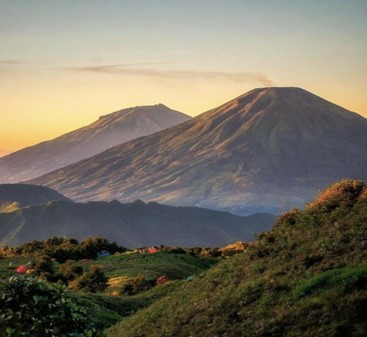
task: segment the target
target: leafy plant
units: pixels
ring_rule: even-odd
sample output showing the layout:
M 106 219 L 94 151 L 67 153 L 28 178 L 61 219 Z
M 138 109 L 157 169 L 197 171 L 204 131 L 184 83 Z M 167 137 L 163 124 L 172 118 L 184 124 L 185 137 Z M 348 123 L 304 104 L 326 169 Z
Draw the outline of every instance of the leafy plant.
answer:
M 82 290 L 88 292 L 96 293 L 97 292 L 103 292 L 107 288 L 108 284 L 108 279 L 100 268 L 92 267 L 90 270 L 84 273 L 78 278 L 70 284 L 71 288 L 78 290 Z
M 67 296 L 64 288 L 56 286 L 48 286 L 44 282 L 34 278 L 18 277 L 11 277 L 5 285 L 2 285 L 0 301 L 0 335 L 6 337 L 96 337 L 102 335 L 95 330 L 92 320 L 85 316 L 85 312 L 81 307 L 77 305 Z
M 142 275 L 137 275 L 137 276 L 129 278 L 127 282 L 124 283 L 122 289 L 122 293 L 126 294 L 127 295 L 135 295 L 141 292 L 142 292 L 146 291 L 155 286 L 155 281 L 153 280 L 148 280 Z

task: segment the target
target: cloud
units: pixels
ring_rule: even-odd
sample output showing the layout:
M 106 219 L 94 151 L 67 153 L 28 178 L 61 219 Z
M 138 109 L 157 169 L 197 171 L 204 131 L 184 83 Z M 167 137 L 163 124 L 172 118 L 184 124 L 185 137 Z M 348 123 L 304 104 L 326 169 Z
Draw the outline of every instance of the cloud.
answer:
M 25 63 L 24 61 L 18 60 L 0 60 L 0 64 L 5 65 L 16 65 Z
M 210 71 L 182 70 L 161 70 L 150 68 L 140 68 L 135 66 L 147 66 L 159 64 L 167 64 L 166 62 L 156 63 L 147 63 L 125 64 L 101 65 L 92 66 L 70 67 L 66 69 L 76 71 L 80 71 L 113 74 L 118 74 L 130 76 L 141 76 L 168 79 L 186 79 L 190 80 L 194 79 L 215 80 L 213 79 L 225 80 L 238 83 L 249 82 L 258 82 L 265 86 L 271 86 L 275 83 L 264 74 L 257 72 L 232 72 Z
M 0 60 L 0 65 L 14 65 L 33 64 L 44 64 L 48 63 L 57 62 L 61 60 L 65 60 L 65 58 L 59 57 L 56 57 L 52 58 L 34 58 L 6 59 Z

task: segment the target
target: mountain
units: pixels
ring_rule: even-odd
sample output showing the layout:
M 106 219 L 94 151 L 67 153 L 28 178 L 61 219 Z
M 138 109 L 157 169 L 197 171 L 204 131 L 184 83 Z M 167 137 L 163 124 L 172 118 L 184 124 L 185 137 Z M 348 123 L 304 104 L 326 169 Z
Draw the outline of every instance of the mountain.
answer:
M 123 246 L 132 247 L 137 247 L 163 244 L 173 246 L 220 246 L 239 239 L 246 241 L 253 240 L 255 233 L 270 228 L 275 216 L 268 214 L 260 214 L 242 217 L 227 213 L 192 207 L 176 207 L 160 205 L 156 203 L 145 203 L 139 200 L 129 204 L 121 204 L 117 201 L 106 202 L 73 203 L 62 201 L 56 201 L 41 205 L 19 209 L 13 212 L 0 213 L 0 245 L 16 245 L 33 240 L 42 240 L 54 236 L 72 237 L 78 239 L 83 239 L 89 236 L 95 236 L 104 237 Z
M 0 157 L 2 157 L 10 153 L 10 151 L 2 149 L 0 149 Z
M 56 138 L 18 151 L 10 154 L 4 157 L 0 158 L 0 182 L 14 183 L 30 179 L 94 155 L 107 149 L 135 138 L 151 134 L 166 128 L 173 126 L 192 118 L 180 112 L 172 110 L 161 104 L 151 106 L 144 106 L 125 109 L 103 116 L 93 123 L 89 125 Z
M 367 225 L 367 186 L 359 181 L 342 181 L 323 191 L 312 204 L 302 211 L 296 210 L 283 214 L 270 232 L 262 234 L 246 251 L 223 260 L 207 272 L 194 277 L 191 282 L 183 281 L 180 286 L 147 308 L 137 311 L 108 330 L 107 337 L 166 337 L 170 336 L 183 337 L 192 336 L 199 337 L 218 336 L 267 337 L 319 336 L 340 337 L 344 336 L 357 337 L 367 336 L 366 314 L 367 302 L 367 243 L 366 239 Z
M 361 116 L 329 102 L 300 88 L 263 88 L 253 90 L 221 106 L 177 126 L 115 147 L 93 157 L 33 180 L 37 184 L 51 187 L 78 201 L 115 199 L 126 201 L 138 199 L 151 200 L 174 205 L 194 205 L 212 208 L 219 208 L 240 213 L 252 213 L 260 210 L 278 213 L 285 208 L 302 205 L 305 200 L 309 200 L 322 188 L 334 181 L 344 178 L 354 178 L 367 179 L 367 120 Z
M 4 210 L 5 206 L 8 207 L 11 205 L 17 207 L 15 208 L 22 207 L 33 206 L 47 203 L 53 201 L 60 201 L 71 202 L 73 201 L 65 197 L 56 191 L 46 187 L 33 185 L 21 184 L 0 184 L 0 212 Z

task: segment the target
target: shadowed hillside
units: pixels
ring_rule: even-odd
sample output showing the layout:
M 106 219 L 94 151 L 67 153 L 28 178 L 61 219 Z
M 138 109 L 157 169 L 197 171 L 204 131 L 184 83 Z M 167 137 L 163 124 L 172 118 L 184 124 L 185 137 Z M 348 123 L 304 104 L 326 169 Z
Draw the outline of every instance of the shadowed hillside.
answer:
M 190 117 L 180 112 L 172 110 L 161 104 L 160 105 L 135 107 L 121 110 L 101 117 L 96 121 L 89 125 L 68 133 L 56 138 L 18 151 L 4 157 L 0 158 L 0 182 L 9 182 L 14 183 L 30 179 L 94 155 L 107 149 L 135 138 L 148 135 L 188 120 Z
M 205 337 L 211 336 L 292 337 L 298 336 L 361 337 L 367 335 L 366 315 L 367 301 L 367 186 L 360 181 L 340 181 L 331 186 L 303 211 L 296 209 L 282 215 L 270 232 L 259 235 L 253 247 L 249 247 L 245 252 L 223 261 L 206 273 L 205 277 L 197 277 L 191 282 L 184 283 L 167 297 L 123 320 L 109 330 L 108 337 L 145 337 L 186 336 Z
M 178 207 L 166 206 L 155 203 L 145 203 L 139 200 L 129 204 L 121 204 L 117 201 L 108 202 L 90 202 L 85 204 L 56 201 L 44 205 L 29 207 L 6 213 L 0 213 L 0 245 L 16 245 L 33 240 L 42 240 L 54 236 L 73 237 L 77 239 L 83 239 L 89 236 L 99 236 L 115 241 L 121 245 L 129 247 L 138 247 L 162 244 L 173 246 L 221 246 L 237 240 L 252 241 L 255 233 L 270 228 L 275 216 L 268 214 L 257 214 L 246 217 L 241 217 L 228 213 L 192 207 Z
M 314 197 L 318 190 L 338 179 L 347 178 L 367 179 L 367 123 L 366 119 L 299 88 L 263 88 L 251 91 L 217 108 L 170 129 L 120 145 L 91 158 L 36 179 L 35 183 L 52 187 L 77 201 L 118 199 L 122 201 L 129 201 L 137 199 L 150 200 L 177 205 L 193 205 L 230 210 L 235 212 L 246 213 L 267 210 L 276 213 L 293 205 L 300 205 Z
M 13 205 L 19 207 L 33 206 L 37 205 L 44 204 L 51 201 L 64 201 L 71 202 L 73 201 L 65 197 L 56 191 L 46 187 L 33 185 L 21 184 L 0 184 L 0 212 L 2 206 Z

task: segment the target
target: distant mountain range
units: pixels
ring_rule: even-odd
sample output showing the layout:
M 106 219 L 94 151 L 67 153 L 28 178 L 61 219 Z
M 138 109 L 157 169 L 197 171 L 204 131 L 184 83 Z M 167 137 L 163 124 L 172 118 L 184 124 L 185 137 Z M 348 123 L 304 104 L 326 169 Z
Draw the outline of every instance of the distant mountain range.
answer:
M 11 191 L 10 185 L 0 185 L 0 195 L 4 201 L 7 194 L 9 200 L 24 205 L 34 204 L 37 200 L 43 204 L 22 208 L 18 208 L 12 211 L 0 212 L 0 245 L 16 245 L 33 240 L 42 240 L 54 236 L 62 236 L 83 239 L 89 236 L 100 236 L 128 247 L 136 247 L 163 244 L 173 246 L 221 246 L 237 240 L 250 241 L 254 239 L 254 234 L 260 231 L 269 229 L 275 218 L 269 214 L 258 214 L 246 217 L 241 217 L 228 213 L 193 207 L 178 207 L 166 206 L 155 203 L 145 203 L 139 200 L 129 204 L 122 204 L 117 201 L 105 202 L 74 203 L 54 191 L 42 187 L 14 184 Z M 20 192 L 19 196 L 13 195 L 16 191 Z
M 23 149 L 0 158 L 0 182 L 7 183 L 14 183 L 33 178 L 62 167 L 92 156 L 114 146 L 128 141 L 135 138 L 151 134 L 169 127 L 173 126 L 192 118 L 180 112 L 172 110 L 161 104 L 151 106 L 147 106 L 135 107 L 122 110 L 103 116 L 93 123 L 89 125 L 63 135 L 52 140 L 43 142 L 39 144 Z
M 243 214 L 264 211 L 280 212 L 290 207 L 303 205 L 304 201 L 310 200 L 321 188 L 341 178 L 352 178 L 367 179 L 367 119 L 299 88 L 262 88 L 253 90 L 225 104 L 169 129 L 119 145 L 90 158 L 35 179 L 31 183 L 52 187 L 76 201 L 103 200 L 117 199 L 124 202 L 139 199 L 175 205 L 192 205 L 223 209 Z

